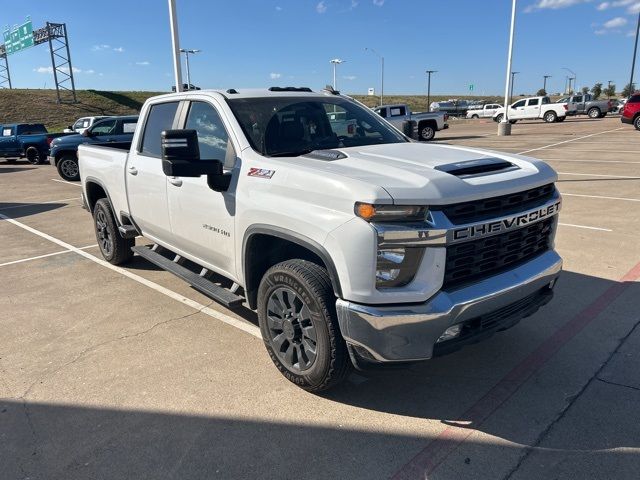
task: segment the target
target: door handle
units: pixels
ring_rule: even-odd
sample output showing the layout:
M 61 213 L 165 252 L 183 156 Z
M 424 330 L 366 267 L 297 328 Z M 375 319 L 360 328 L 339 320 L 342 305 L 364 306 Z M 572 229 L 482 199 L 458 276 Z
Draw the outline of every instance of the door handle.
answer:
M 138 170 L 133 166 L 129 166 L 128 168 L 128 172 L 132 175 L 134 175 L 134 176 L 138 174 Z
M 168 177 L 168 181 L 173 185 L 179 187 L 181 186 L 183 182 L 182 179 L 175 177 Z

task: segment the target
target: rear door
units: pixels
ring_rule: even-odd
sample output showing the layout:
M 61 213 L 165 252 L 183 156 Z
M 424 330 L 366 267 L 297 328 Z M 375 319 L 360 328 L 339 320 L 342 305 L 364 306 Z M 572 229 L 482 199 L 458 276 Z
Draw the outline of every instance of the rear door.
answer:
M 154 240 L 165 238 L 170 238 L 171 232 L 167 202 L 167 178 L 162 170 L 161 153 L 161 132 L 175 128 L 180 102 L 175 100 L 156 103 L 150 105 L 140 138 L 131 149 L 125 170 L 129 208 L 132 218 L 141 229 L 144 235 Z
M 527 100 L 527 103 L 525 107 L 525 114 L 526 118 L 539 118 L 541 115 L 540 111 L 541 107 L 539 98 L 532 98 Z
M 169 177 L 167 187 L 168 204 L 173 241 L 177 248 L 212 266 L 217 272 L 236 279 L 234 251 L 234 218 L 236 206 L 235 189 L 236 182 L 232 179 L 230 189 L 225 192 L 216 192 L 207 185 L 207 175 L 196 178 L 179 177 Z M 178 128 L 192 129 L 197 131 L 201 160 L 219 160 L 224 163 L 225 171 L 233 170 L 236 160 L 236 150 L 233 140 L 228 133 L 232 130 L 226 126 L 218 105 L 209 97 L 194 97 L 185 108 Z

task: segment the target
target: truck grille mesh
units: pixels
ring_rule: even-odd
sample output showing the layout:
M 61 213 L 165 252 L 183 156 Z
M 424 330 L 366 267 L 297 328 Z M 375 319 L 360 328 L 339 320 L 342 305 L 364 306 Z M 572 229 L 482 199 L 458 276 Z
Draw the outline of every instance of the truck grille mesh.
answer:
M 510 232 L 452 245 L 447 248 L 447 254 L 443 290 L 456 288 L 468 283 L 480 280 L 510 269 L 535 257 L 546 251 L 550 248 L 550 242 L 553 231 L 554 218 L 549 218 L 544 220 Z
M 442 210 L 450 221 L 455 224 L 460 224 L 476 222 L 522 212 L 528 209 L 534 208 L 546 202 L 553 196 L 555 189 L 553 184 L 548 184 L 543 186 L 512 194 L 491 198 L 439 207 L 432 207 L 431 210 Z

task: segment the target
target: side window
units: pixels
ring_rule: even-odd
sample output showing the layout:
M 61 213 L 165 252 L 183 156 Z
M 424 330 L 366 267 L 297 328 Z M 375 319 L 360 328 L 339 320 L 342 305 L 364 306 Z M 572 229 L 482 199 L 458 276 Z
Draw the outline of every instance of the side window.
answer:
M 542 100 L 542 105 L 550 104 L 551 102 L 549 98 L 550 97 L 543 97 Z
M 583 101 L 583 97 L 581 96 L 577 96 L 573 98 L 573 102 L 579 103 Z
M 406 114 L 406 110 L 405 107 L 401 106 L 397 106 L 399 107 L 391 107 L 391 110 L 390 114 L 393 118 L 393 116 L 403 116 Z
M 114 134 L 116 129 L 117 120 L 108 120 L 97 123 L 91 129 L 91 133 L 98 136 Z
M 122 133 L 125 134 L 130 134 L 134 133 L 136 125 L 137 125 L 137 120 L 124 120 L 122 124 Z
M 529 99 L 528 104 L 528 106 L 535 106 L 539 105 L 539 99 L 537 98 L 533 99 Z
M 81 119 L 80 118 L 73 126 L 74 131 L 76 129 L 84 128 L 84 121 Z
M 520 100 L 514 104 L 512 108 L 516 108 L 523 107 L 525 106 L 526 100 Z
M 5 137 L 12 136 L 12 128 L 10 127 L 4 127 L 2 131 L 2 136 Z
M 197 131 L 200 156 L 201 160 L 218 160 L 225 162 L 229 138 L 223 123 L 219 115 L 213 106 L 207 103 L 194 100 L 191 104 L 187 118 L 185 129 L 193 129 Z
M 159 158 L 161 157 L 161 134 L 163 130 L 171 130 L 179 102 L 171 102 L 158 104 L 151 106 L 146 123 L 140 153 L 149 156 Z
M 640 95 L 633 95 L 628 101 L 628 103 L 640 103 Z
M 386 118 L 387 114 L 387 112 L 386 108 L 380 108 L 382 109 L 377 109 L 375 110 L 381 117 Z

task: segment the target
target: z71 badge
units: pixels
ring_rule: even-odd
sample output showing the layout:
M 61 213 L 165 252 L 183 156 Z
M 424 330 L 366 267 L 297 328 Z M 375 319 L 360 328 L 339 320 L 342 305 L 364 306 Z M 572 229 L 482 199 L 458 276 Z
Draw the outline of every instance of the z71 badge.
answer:
M 274 170 L 263 169 L 257 168 L 250 168 L 248 172 L 248 176 L 263 178 L 267 179 L 271 179 L 275 172 Z

